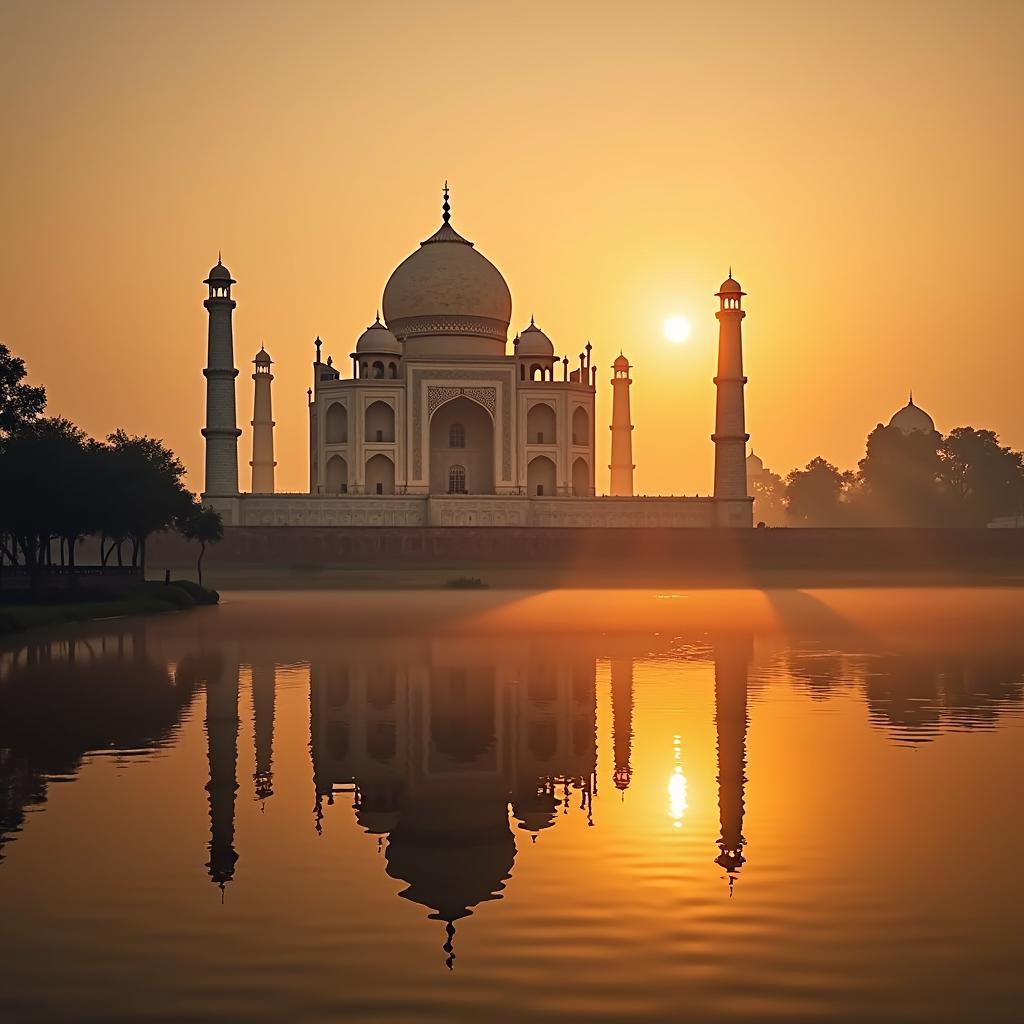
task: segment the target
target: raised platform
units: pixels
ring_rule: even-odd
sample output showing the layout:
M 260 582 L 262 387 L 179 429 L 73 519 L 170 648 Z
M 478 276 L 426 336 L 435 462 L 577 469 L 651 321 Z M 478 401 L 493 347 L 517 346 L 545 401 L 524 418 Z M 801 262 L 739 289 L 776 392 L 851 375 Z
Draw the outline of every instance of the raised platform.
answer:
M 523 495 L 375 495 L 243 494 L 236 497 L 203 496 L 204 501 L 219 511 L 226 526 L 255 527 L 463 527 L 572 528 L 671 528 L 752 527 L 752 499 L 724 500 L 707 497 L 530 497 Z

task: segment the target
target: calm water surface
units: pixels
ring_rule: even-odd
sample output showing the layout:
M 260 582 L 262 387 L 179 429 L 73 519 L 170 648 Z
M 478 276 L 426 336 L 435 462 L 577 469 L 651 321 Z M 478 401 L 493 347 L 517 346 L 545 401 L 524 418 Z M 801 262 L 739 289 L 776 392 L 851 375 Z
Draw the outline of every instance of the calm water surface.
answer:
M 839 592 L 233 593 L 216 610 L 95 624 L 0 647 L 0 1018 L 4 1021 L 525 1021 L 1018 1021 L 1024 994 L 1021 871 L 1024 746 L 1024 593 L 1016 590 Z

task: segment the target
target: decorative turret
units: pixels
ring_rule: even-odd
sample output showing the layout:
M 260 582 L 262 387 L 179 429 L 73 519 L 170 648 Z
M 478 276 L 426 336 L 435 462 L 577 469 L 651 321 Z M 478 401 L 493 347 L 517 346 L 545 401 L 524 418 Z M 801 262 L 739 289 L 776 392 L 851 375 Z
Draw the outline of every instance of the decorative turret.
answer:
M 236 424 L 235 382 L 238 372 L 233 363 L 232 312 L 237 304 L 231 297 L 231 287 L 236 283 L 219 258 L 204 282 L 210 290 L 204 305 L 208 312 L 208 358 L 204 375 L 207 379 L 206 425 L 201 432 L 206 441 L 204 496 L 237 496 L 238 490 L 237 440 L 241 433 Z
M 262 345 L 253 362 L 256 369 L 252 376 L 254 381 L 254 412 L 251 424 L 253 429 L 252 442 L 252 483 L 251 488 L 253 493 L 275 493 L 275 469 L 273 432 L 275 424 L 272 417 L 271 383 L 274 378 L 271 372 L 272 360 Z
M 632 431 L 629 389 L 632 382 L 629 375 L 631 367 L 626 357 L 621 352 L 613 364 L 613 399 L 611 433 L 610 495 L 615 496 L 633 496 L 633 472 L 635 467 L 632 461 Z

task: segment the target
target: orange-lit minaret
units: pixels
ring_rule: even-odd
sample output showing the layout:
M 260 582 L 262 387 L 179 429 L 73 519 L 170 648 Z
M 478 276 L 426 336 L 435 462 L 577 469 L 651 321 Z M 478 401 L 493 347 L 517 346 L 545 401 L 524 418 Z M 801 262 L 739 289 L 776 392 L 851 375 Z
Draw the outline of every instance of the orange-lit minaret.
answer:
M 613 399 L 611 433 L 610 495 L 615 496 L 633 496 L 633 472 L 631 435 L 633 428 L 631 421 L 629 389 L 632 382 L 629 375 L 630 365 L 627 358 L 621 352 L 613 364 Z
M 742 306 L 743 290 L 732 277 L 730 268 L 729 276 L 715 295 L 720 298 L 720 310 L 715 314 L 720 324 L 718 363 L 718 372 L 714 380 L 717 390 L 715 431 L 712 437 L 715 447 L 714 497 L 717 503 L 717 521 L 720 526 L 749 527 L 753 525 L 752 500 L 747 496 L 745 458 L 748 435 L 745 430 L 744 387 L 747 379 L 743 374 L 741 323 L 745 316 Z

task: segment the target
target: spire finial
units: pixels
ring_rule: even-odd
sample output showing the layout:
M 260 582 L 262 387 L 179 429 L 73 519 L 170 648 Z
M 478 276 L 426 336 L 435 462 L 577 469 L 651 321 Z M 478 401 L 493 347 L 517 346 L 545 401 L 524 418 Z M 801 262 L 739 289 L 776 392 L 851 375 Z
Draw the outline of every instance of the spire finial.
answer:
M 376 312 L 376 314 L 375 323 L 379 325 L 381 321 L 380 320 L 380 315 L 379 308 Z
M 535 315 L 531 314 L 530 326 L 532 327 L 535 326 L 534 316 Z
M 221 250 L 218 250 L 218 266 L 222 266 L 222 257 Z
M 443 213 L 442 218 L 445 224 L 449 223 L 450 219 L 449 187 L 446 179 L 443 189 L 443 202 L 442 209 Z
M 912 407 L 913 405 L 913 394 L 912 387 L 909 392 L 909 403 Z
M 730 263 L 729 267 L 729 271 L 728 275 L 731 280 L 732 278 L 732 268 Z

